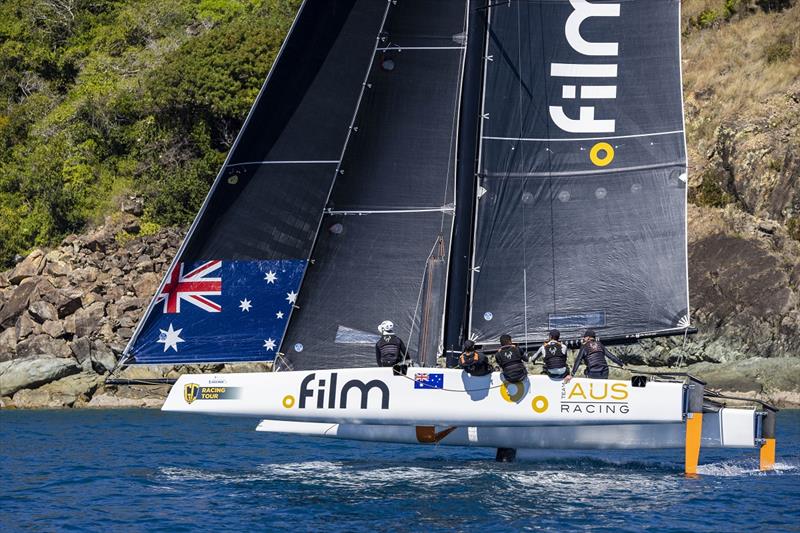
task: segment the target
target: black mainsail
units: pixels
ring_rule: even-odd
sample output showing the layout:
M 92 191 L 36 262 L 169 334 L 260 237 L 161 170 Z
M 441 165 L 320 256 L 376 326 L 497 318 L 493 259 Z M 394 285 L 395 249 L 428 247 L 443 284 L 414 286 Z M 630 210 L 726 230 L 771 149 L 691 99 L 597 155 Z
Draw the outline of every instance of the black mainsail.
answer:
M 480 342 L 493 343 L 504 332 L 521 341 L 541 341 L 549 329 L 557 328 L 573 339 L 589 326 L 605 337 L 682 331 L 689 326 L 686 243 L 686 161 L 682 106 L 678 0 L 608 2 L 527 0 L 495 3 L 489 14 L 473 276 L 471 332 Z

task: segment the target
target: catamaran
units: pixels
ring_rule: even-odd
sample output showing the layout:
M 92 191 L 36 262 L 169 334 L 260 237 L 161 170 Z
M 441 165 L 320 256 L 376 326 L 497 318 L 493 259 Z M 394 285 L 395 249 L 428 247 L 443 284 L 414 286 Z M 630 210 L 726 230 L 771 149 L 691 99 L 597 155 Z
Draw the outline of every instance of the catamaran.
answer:
M 629 380 L 575 378 L 567 382 L 536 374 L 513 384 L 497 373 L 480 377 L 449 367 L 467 337 L 491 352 L 502 334 L 510 334 L 523 349 L 540 345 L 552 327 L 573 344 L 590 327 L 609 345 L 690 332 L 686 223 L 687 166 L 681 85 L 680 0 L 305 0 L 246 120 L 168 272 L 124 352 L 122 364 L 273 361 L 273 372 L 182 375 L 174 384 L 162 410 L 260 418 L 258 431 L 358 440 L 498 448 L 498 460 L 511 460 L 519 448 L 684 448 L 687 473 L 696 473 L 700 446 L 759 449 L 762 469 L 772 468 L 775 456 L 775 413 L 768 405 L 732 409 L 692 376 L 635 372 Z M 399 371 L 375 367 L 376 324 L 390 318 L 409 347 L 414 364 Z

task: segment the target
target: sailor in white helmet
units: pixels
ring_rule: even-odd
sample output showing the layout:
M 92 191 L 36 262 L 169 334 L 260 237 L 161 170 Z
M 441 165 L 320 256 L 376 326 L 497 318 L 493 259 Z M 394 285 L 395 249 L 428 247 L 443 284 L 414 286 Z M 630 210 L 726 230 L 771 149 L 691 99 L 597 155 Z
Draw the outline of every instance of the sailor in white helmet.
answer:
M 376 345 L 376 361 L 378 366 L 385 367 L 398 367 L 401 365 L 407 365 L 409 359 L 406 347 L 402 340 L 394 333 L 394 323 L 388 320 L 384 320 L 378 327 L 378 331 L 381 336 Z

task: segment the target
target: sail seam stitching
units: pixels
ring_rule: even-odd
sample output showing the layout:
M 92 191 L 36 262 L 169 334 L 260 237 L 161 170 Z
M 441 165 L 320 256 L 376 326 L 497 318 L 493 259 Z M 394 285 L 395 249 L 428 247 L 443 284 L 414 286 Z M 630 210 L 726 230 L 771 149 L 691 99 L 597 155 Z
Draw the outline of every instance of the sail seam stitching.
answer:
M 684 165 L 682 161 L 671 162 L 654 165 L 645 165 L 616 168 L 612 170 L 595 170 L 554 172 L 550 173 L 546 172 L 516 173 L 503 173 L 481 174 L 482 178 L 493 178 L 498 179 L 515 178 L 522 179 L 530 177 L 570 176 L 601 174 L 611 175 L 627 171 L 644 170 L 649 170 L 672 167 L 678 165 Z
M 286 160 L 284 161 L 277 160 L 273 161 L 257 161 L 237 163 L 228 165 L 228 168 L 240 166 L 257 165 L 280 164 L 339 164 L 340 160 Z
M 685 130 L 676 130 L 670 131 L 649 133 L 614 136 L 595 137 L 583 138 L 571 138 L 567 139 L 561 138 L 522 138 L 490 136 L 483 137 L 484 140 L 519 141 L 532 142 L 561 142 L 584 141 L 606 140 L 615 139 L 638 138 L 645 137 L 660 136 L 676 134 L 683 134 Z
M 338 210 L 326 209 L 324 214 L 331 215 L 348 215 L 389 214 L 433 213 L 440 212 L 454 212 L 454 207 L 441 206 L 443 207 L 402 209 L 376 210 Z
M 393 51 L 416 50 L 463 50 L 467 47 L 456 46 L 450 47 L 431 47 L 409 46 L 407 47 L 393 46 L 391 47 L 385 47 L 377 48 L 376 51 Z

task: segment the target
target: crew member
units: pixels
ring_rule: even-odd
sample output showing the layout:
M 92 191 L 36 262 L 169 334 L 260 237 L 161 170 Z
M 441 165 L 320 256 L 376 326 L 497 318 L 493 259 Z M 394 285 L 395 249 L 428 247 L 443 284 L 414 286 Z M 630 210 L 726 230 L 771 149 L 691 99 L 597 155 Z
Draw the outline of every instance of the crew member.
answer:
M 598 379 L 608 379 L 609 369 L 606 362 L 606 358 L 610 359 L 621 367 L 625 364 L 617 357 L 608 351 L 604 345 L 596 339 L 596 334 L 594 330 L 588 329 L 585 333 L 583 339 L 583 344 L 580 350 L 573 366 L 572 373 L 574 375 L 584 358 L 586 362 L 586 368 L 585 373 L 586 377 Z
M 402 340 L 394 333 L 394 327 L 393 322 L 385 319 L 378 327 L 378 331 L 381 336 L 375 345 L 377 365 L 381 367 L 394 367 L 398 370 L 401 365 L 408 364 L 408 356 L 406 347 Z
M 549 332 L 549 340 L 545 342 L 534 355 L 532 362 L 535 363 L 539 357 L 543 356 L 545 373 L 550 377 L 554 379 L 564 380 L 568 383 L 571 378 L 567 363 L 567 346 L 560 342 L 560 330 L 554 329 Z
M 506 334 L 500 336 L 501 349 L 495 355 L 495 360 L 500 367 L 505 380 L 511 382 L 519 382 L 525 379 L 527 375 L 527 370 L 523 362 L 528 360 L 527 355 L 523 355 L 517 346 L 513 344 L 510 336 Z
M 472 376 L 484 376 L 490 374 L 492 370 L 489 364 L 488 358 L 483 354 L 475 350 L 475 343 L 469 339 L 464 341 L 463 347 L 463 351 L 458 360 L 459 366 Z

